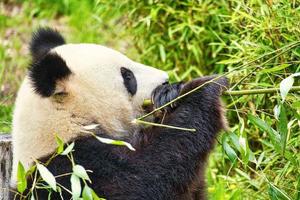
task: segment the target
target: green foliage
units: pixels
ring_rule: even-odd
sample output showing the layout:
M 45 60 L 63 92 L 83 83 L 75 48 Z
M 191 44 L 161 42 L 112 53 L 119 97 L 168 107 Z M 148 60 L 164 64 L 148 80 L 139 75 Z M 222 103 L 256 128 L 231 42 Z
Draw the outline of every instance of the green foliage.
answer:
M 73 142 L 64 149 L 64 143 L 62 139 L 57 135 L 55 136 L 57 143 L 57 150 L 47 162 L 45 165 L 40 163 L 37 161 L 30 169 L 26 171 L 24 167 L 20 161 L 18 165 L 17 178 L 17 191 L 15 191 L 16 195 L 19 195 L 20 199 L 28 199 L 29 196 L 31 200 L 35 200 L 36 189 L 42 190 L 43 189 L 48 190 L 50 200 L 52 192 L 57 192 L 61 194 L 63 190 L 72 194 L 72 199 L 77 200 L 81 199 L 86 200 L 106 200 L 101 198 L 95 193 L 93 189 L 89 187 L 86 181 L 91 182 L 86 169 L 82 166 L 75 163 L 72 153 L 74 146 Z M 47 168 L 47 164 L 58 155 L 67 156 L 70 161 L 72 165 L 72 172 L 67 173 L 58 175 L 61 177 L 64 176 L 70 176 L 71 191 L 67 189 L 63 186 L 56 182 L 56 178 Z M 30 188 L 27 188 L 27 177 L 31 176 L 33 183 Z M 39 171 L 40 177 L 36 176 Z M 63 155 L 62 152 L 66 152 Z M 83 189 L 81 188 L 83 183 Z
M 45 182 L 52 188 L 52 190 L 56 191 L 56 181 L 55 177 L 52 174 L 46 167 L 41 164 L 37 163 L 37 168 L 40 174 L 40 175 Z
M 18 192 L 23 193 L 27 187 L 27 183 L 26 174 L 24 167 L 20 161 L 18 164 L 17 177 L 18 181 L 17 182 L 17 188 Z
M 213 200 L 215 195 L 219 196 L 225 199 L 255 199 L 278 198 L 293 199 L 299 194 L 297 187 L 297 178 L 300 174 L 299 167 L 300 162 L 299 151 L 300 132 L 299 125 L 299 93 L 288 94 L 291 85 L 299 85 L 299 80 L 296 76 L 300 70 L 299 60 L 300 52 L 299 42 L 300 38 L 298 23 L 300 19 L 300 4 L 296 1 L 279 0 L 267 1 L 258 0 L 244 1 L 233 0 L 225 1 L 201 0 L 167 1 L 158 1 L 154 0 L 142 1 L 125 0 L 120 6 L 120 11 L 124 13 L 127 27 L 134 39 L 136 47 L 139 51 L 139 61 L 169 71 L 173 81 L 187 80 L 200 75 L 214 73 L 227 73 L 232 83 L 231 89 L 235 90 L 280 87 L 280 94 L 264 94 L 226 98 L 230 130 L 221 136 L 222 148 L 218 148 L 211 158 L 215 158 L 211 164 L 208 172 L 209 182 L 209 195 Z
M 225 98 L 230 129 L 219 137 L 219 144 L 210 158 L 207 174 L 208 186 L 208 195 L 210 199 L 300 199 L 300 141 L 300 108 L 299 93 L 290 93 L 289 89 L 291 85 L 299 85 L 300 59 L 300 33 L 299 29 L 300 13 L 300 1 L 278 0 L 218 0 L 184 0 L 180 1 L 164 0 L 125 0 L 121 1 L 105 0 L 88 0 L 84 1 L 68 0 L 47 1 L 43 0 L 30 0 L 18 1 L 10 0 L 0 4 L 0 38 L 1 43 L 0 52 L 0 131 L 10 131 L 12 106 L 16 91 L 23 77 L 28 61 L 28 52 L 24 46 L 29 40 L 30 33 L 35 27 L 47 25 L 55 27 L 62 31 L 71 42 L 97 42 L 113 47 L 144 63 L 168 71 L 173 81 L 189 80 L 194 77 L 215 73 L 223 74 L 227 72 L 234 90 L 280 87 L 279 94 L 265 94 L 231 97 Z M 68 156 L 72 153 L 72 144 L 64 149 L 63 143 L 57 139 L 58 147 L 58 154 Z M 85 184 L 82 195 L 82 199 L 97 199 L 96 194 Z
M 14 108 L 10 105 L 1 105 L 1 101 L 0 104 L 0 134 L 3 133 L 9 132 L 11 128 L 12 114 L 12 108 Z

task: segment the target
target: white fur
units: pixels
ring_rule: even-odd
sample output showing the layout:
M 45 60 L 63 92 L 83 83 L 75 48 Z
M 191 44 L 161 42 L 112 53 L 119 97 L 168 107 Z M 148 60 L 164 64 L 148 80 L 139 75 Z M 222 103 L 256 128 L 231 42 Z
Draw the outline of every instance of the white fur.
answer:
M 134 62 L 120 53 L 111 49 L 99 45 L 89 44 L 67 44 L 55 48 L 49 53 L 57 53 L 65 60 L 72 73 L 68 79 L 58 82 L 55 90 L 68 92 L 68 95 L 62 99 L 58 100 L 55 97 L 43 98 L 34 92 L 30 80 L 26 77 L 18 93 L 13 118 L 13 151 L 14 159 L 13 163 L 12 184 L 16 184 L 17 166 L 20 160 L 27 170 L 36 158 L 38 159 L 55 151 L 56 145 L 54 134 L 58 134 L 66 142 L 83 134 L 81 130 L 83 126 L 96 122 L 101 124 L 101 127 L 114 136 L 122 136 L 134 132 L 137 127 L 133 127 L 131 121 L 138 116 L 142 114 L 140 107 L 144 99 L 149 99 L 153 89 L 167 80 L 168 76 L 165 72 Z M 132 98 L 124 86 L 120 70 L 121 67 L 125 67 L 131 70 L 134 74 L 137 80 L 137 92 Z

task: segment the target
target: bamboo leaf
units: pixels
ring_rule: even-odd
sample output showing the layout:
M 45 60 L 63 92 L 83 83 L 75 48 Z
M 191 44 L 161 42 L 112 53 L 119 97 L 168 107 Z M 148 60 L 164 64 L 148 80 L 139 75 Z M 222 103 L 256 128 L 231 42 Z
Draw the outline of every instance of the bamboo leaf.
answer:
M 19 161 L 18 165 L 17 176 L 17 190 L 21 193 L 23 193 L 27 187 L 27 185 L 26 172 L 24 167 L 22 163 Z
M 280 105 L 275 105 L 274 109 L 273 110 L 275 119 L 279 120 L 280 110 Z
M 134 147 L 130 144 L 124 141 L 118 140 L 114 140 L 110 139 L 97 136 L 96 135 L 96 139 L 103 143 L 108 144 L 116 145 L 121 146 L 125 146 L 129 148 L 130 150 L 135 151 Z
M 279 71 L 284 69 L 290 66 L 290 64 L 285 64 L 287 63 L 283 64 L 270 68 L 261 70 L 260 72 L 263 73 L 269 73 Z
M 89 186 L 85 185 L 82 193 L 83 200 L 93 200 L 93 196 L 91 188 Z
M 242 61 L 242 59 L 240 58 L 235 58 L 237 59 L 232 58 L 232 59 L 223 60 L 216 63 L 219 64 L 223 64 L 227 65 L 228 64 L 232 64 L 237 63 Z
M 293 85 L 294 81 L 294 77 L 292 76 L 290 76 L 281 81 L 280 86 L 280 92 L 282 100 L 282 102 L 284 102 L 289 91 Z
M 83 129 L 88 130 L 93 130 L 97 128 L 98 126 L 99 128 L 99 124 L 89 124 L 91 125 L 87 125 L 83 127 Z
M 230 146 L 227 142 L 226 140 L 224 141 L 223 142 L 223 148 L 226 154 L 232 163 L 233 163 L 235 162 L 237 158 L 237 154 L 236 153 Z
M 296 109 L 299 109 L 300 107 L 300 101 L 296 101 L 292 103 L 292 107 Z
M 239 137 L 234 133 L 230 133 L 232 134 L 229 134 L 230 139 L 236 149 L 240 152 L 241 152 L 241 147 L 239 141 Z
M 30 200 L 35 200 L 34 194 L 31 194 L 31 196 Z
M 275 149 L 278 153 L 281 153 L 280 136 L 277 132 L 273 129 L 265 122 L 259 118 L 254 116 L 255 115 L 248 114 L 248 118 L 250 122 L 257 126 L 257 127 L 263 131 L 267 132 L 273 145 L 274 145 Z
M 94 200 L 106 200 L 104 198 L 100 198 L 95 192 L 92 188 L 91 191 L 92 189 L 92 195 Z
M 56 151 L 59 155 L 60 154 L 64 151 L 64 143 L 62 139 L 56 134 L 55 137 L 57 145 L 58 146 Z
M 244 137 L 240 136 L 239 139 L 239 144 L 241 148 L 242 149 L 244 154 L 246 154 L 247 151 L 246 140 Z
M 166 55 L 164 47 L 162 44 L 159 44 L 159 47 L 160 57 L 163 63 L 165 63 L 166 59 Z
M 74 146 L 74 142 L 73 142 L 69 145 L 68 146 L 61 154 L 62 155 L 67 155 L 68 154 L 73 150 Z
M 79 177 L 74 174 L 72 174 L 71 177 L 70 181 L 71 183 L 72 196 L 74 200 L 78 200 L 80 196 L 81 192 L 81 185 Z
M 55 191 L 56 191 L 56 182 L 55 178 L 51 172 L 44 166 L 38 163 L 37 164 L 37 168 L 43 180 Z
M 279 129 L 282 148 L 282 153 L 284 156 L 286 146 L 288 131 L 288 125 L 287 127 L 288 121 L 285 108 L 284 105 L 282 105 L 280 106 L 281 110 L 280 108 L 279 123 Z
M 90 181 L 89 177 L 84 167 L 80 165 L 76 165 L 73 167 L 73 171 L 75 175 L 85 180 L 86 180 Z
M 30 176 L 34 171 L 35 173 L 36 168 L 36 165 L 34 165 L 32 166 L 28 169 L 26 173 L 26 177 Z
M 289 196 L 277 187 L 274 185 L 270 183 L 269 186 L 269 195 L 271 200 L 292 200 Z
M 296 77 L 300 76 L 300 72 L 296 72 L 298 73 L 295 73 L 291 75 L 292 77 Z

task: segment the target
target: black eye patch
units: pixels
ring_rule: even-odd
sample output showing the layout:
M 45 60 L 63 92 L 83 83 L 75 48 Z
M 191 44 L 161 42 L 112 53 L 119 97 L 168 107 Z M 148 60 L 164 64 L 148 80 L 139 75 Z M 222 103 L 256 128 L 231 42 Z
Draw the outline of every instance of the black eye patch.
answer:
M 121 70 L 121 74 L 123 78 L 124 84 L 127 90 L 132 96 L 136 93 L 137 89 L 137 82 L 135 77 L 132 71 L 124 67 L 121 67 L 120 72 Z

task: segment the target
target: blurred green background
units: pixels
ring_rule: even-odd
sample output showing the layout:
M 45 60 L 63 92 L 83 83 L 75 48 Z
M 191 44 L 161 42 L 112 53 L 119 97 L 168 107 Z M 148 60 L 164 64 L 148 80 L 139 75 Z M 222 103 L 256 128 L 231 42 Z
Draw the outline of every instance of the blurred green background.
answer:
M 16 92 L 25 74 L 30 61 L 28 47 L 32 31 L 41 26 L 49 26 L 57 29 L 65 36 L 68 42 L 92 42 L 108 46 L 122 52 L 134 60 L 168 71 L 172 81 L 188 80 L 194 77 L 211 74 L 222 74 L 229 72 L 228 77 L 231 81 L 233 90 L 257 89 L 279 87 L 282 80 L 300 71 L 300 1 L 296 0 L 185 0 L 178 1 L 170 0 L 135 0 L 58 0 L 54 1 L 40 0 L 1 0 L 0 5 L 0 132 L 10 132 L 13 107 Z M 300 92 L 289 93 L 284 102 L 279 93 L 235 96 L 225 98 L 230 129 L 222 133 L 208 164 L 207 181 L 209 199 L 300 199 Z M 289 78 L 294 81 L 294 85 L 299 85 L 299 77 Z

